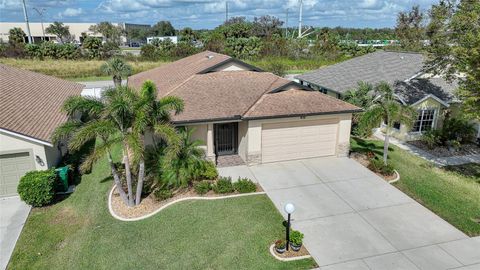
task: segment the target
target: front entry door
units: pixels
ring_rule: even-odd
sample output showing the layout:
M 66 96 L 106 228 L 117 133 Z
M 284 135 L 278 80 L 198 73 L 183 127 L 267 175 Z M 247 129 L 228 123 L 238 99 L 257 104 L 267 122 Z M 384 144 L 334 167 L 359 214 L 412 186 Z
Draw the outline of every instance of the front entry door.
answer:
M 215 151 L 217 156 L 226 155 L 237 154 L 238 128 L 238 123 L 234 123 L 230 123 L 214 124 L 215 140 Z

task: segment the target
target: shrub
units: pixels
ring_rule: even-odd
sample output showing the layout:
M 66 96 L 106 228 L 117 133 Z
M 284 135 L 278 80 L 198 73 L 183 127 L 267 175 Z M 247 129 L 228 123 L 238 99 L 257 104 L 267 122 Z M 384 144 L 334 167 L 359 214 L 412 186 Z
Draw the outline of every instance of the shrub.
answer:
M 371 170 L 375 172 L 379 173 L 383 175 L 390 175 L 394 174 L 394 169 L 392 165 L 390 164 L 385 165 L 383 161 L 379 159 L 375 158 L 371 159 L 370 158 L 370 163 L 368 167 Z
M 43 57 L 42 51 L 40 47 L 40 45 L 36 44 L 26 44 L 25 47 L 25 52 L 29 57 L 33 58 L 37 58 L 42 59 Z
M 234 191 L 234 189 L 233 185 L 231 181 L 231 177 L 221 177 L 221 178 L 217 180 L 217 181 L 213 187 L 214 192 L 219 194 L 230 193 Z
M 442 143 L 446 145 L 447 141 L 457 140 L 461 143 L 465 143 L 473 141 L 475 137 L 475 129 L 473 125 L 466 120 L 462 119 L 454 118 L 447 118 L 444 122 L 441 133 Z
M 156 46 L 155 46 L 151 44 L 147 44 L 143 46 L 142 45 L 140 52 L 140 54 L 143 58 L 148 59 L 157 59 L 158 55 L 156 53 Z
M 292 230 L 290 234 L 290 239 L 291 243 L 297 246 L 301 245 L 303 242 L 304 234 L 298 231 L 294 230 Z
M 433 149 L 436 146 L 441 143 L 441 132 L 438 130 L 427 130 L 422 136 L 421 141 L 422 141 L 426 144 L 429 149 Z
M 157 200 L 165 200 L 171 198 L 173 195 L 172 191 L 166 188 L 161 188 L 154 191 L 154 196 L 155 196 Z
M 202 179 L 213 180 L 217 178 L 218 177 L 218 173 L 217 169 L 215 165 L 212 161 L 209 161 L 205 160 L 203 166 L 203 170 L 200 174 L 200 178 Z
M 202 195 L 207 193 L 211 188 L 211 184 L 207 181 L 201 181 L 194 184 L 194 188 L 197 194 Z
M 42 171 L 31 171 L 25 174 L 20 180 L 17 190 L 19 194 L 21 199 L 26 203 L 33 206 L 37 207 L 46 205 L 52 202 L 54 195 L 54 187 L 56 176 L 54 169 Z
M 256 190 L 256 184 L 251 181 L 250 179 L 246 178 L 239 178 L 238 181 L 233 184 L 234 187 L 236 191 L 237 191 L 240 193 L 248 193 L 255 192 Z

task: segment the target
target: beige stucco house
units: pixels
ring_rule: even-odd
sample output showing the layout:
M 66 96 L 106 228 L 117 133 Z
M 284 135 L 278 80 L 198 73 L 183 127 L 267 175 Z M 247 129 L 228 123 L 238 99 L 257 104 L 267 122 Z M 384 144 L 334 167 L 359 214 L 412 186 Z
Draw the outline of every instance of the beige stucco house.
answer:
M 185 110 L 172 118 L 175 125 L 194 129 L 193 137 L 202 141 L 207 157 L 221 165 L 226 160 L 234 160 L 238 163 L 255 164 L 287 160 L 325 156 L 344 156 L 348 154 L 352 113 L 360 111 L 358 107 L 272 74 L 225 55 L 206 51 L 169 64 L 131 76 L 128 82 L 131 87 L 139 88 L 145 80 L 151 80 L 157 85 L 159 97 L 171 95 L 181 97 L 185 103 Z
M 456 116 L 460 111 L 461 103 L 455 97 L 455 92 L 458 87 L 457 82 L 447 82 L 444 78 L 427 73 L 423 70 L 425 56 L 419 53 L 379 51 L 358 57 L 297 76 L 295 77 L 302 84 L 340 99 L 348 91 L 356 88 L 359 82 L 365 82 L 373 85 L 383 81 L 392 85 L 399 102 L 415 108 L 418 113 L 418 117 L 410 128 L 396 123 L 391 134 L 399 139 L 408 141 L 419 139 L 425 130 L 441 128 L 446 115 Z M 480 137 L 480 123 L 475 123 L 478 133 L 477 137 Z
M 56 166 L 61 157 L 65 153 L 66 149 L 60 145 L 55 145 L 50 141 L 50 136 L 56 127 L 67 120 L 67 116 L 59 111 L 66 98 L 72 95 L 80 95 L 83 85 L 32 72 L 11 67 L 0 64 L 0 197 L 15 195 L 19 179 L 29 170 L 44 170 Z

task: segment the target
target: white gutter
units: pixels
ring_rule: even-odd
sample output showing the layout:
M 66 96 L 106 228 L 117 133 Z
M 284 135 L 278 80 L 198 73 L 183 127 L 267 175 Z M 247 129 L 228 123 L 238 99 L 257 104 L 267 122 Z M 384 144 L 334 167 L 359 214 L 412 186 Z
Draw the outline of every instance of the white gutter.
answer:
M 18 137 L 26 140 L 51 147 L 53 147 L 54 146 L 50 143 L 45 141 L 40 140 L 27 136 L 14 132 L 10 131 L 0 128 L 0 132 L 1 132 Z

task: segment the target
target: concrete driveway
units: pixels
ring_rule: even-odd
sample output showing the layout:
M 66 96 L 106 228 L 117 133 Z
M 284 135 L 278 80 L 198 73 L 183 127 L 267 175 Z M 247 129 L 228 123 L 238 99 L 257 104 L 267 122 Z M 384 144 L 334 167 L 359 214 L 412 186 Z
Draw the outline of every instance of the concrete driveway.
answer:
M 22 230 L 24 224 L 27 218 L 30 211 L 30 207 L 20 200 L 21 199 L 17 196 L 14 197 L 0 198 L 0 269 L 6 269 L 7 264 L 14 249 L 17 240 Z
M 365 269 L 370 270 L 383 269 L 407 269 L 422 270 L 433 269 L 437 270 L 464 267 L 480 267 L 480 242 L 480 238 L 470 238 L 442 219 L 355 161 L 347 158 L 318 158 L 313 159 L 265 164 L 251 167 L 241 166 L 220 170 L 220 175 L 245 175 L 249 173 L 259 182 L 282 215 L 286 217 L 283 208 L 287 202 L 291 202 L 297 207 L 293 217 L 292 227 L 303 232 L 305 236 L 304 243 L 322 269 Z M 467 259 L 461 257 L 466 253 L 470 254 Z M 458 250 L 459 245 L 463 250 Z

